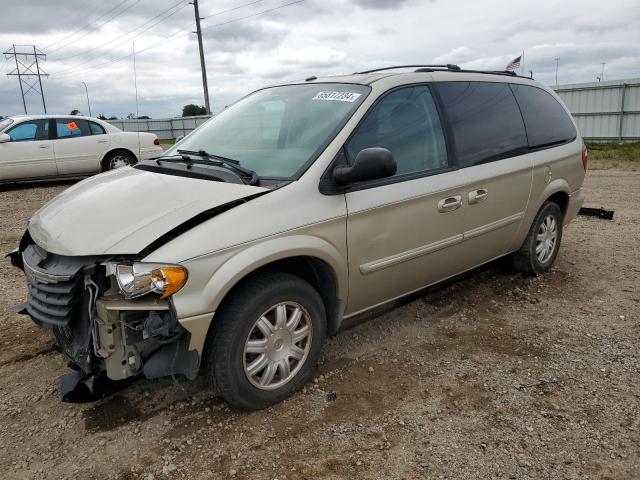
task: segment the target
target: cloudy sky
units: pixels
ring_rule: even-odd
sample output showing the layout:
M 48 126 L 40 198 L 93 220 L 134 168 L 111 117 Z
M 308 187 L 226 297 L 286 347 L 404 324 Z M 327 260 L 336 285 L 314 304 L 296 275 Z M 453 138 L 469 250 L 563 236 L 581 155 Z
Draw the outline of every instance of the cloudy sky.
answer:
M 199 0 L 212 108 L 216 111 L 243 95 L 263 85 L 315 75 L 345 73 L 382 66 L 412 63 L 456 63 L 466 68 L 501 69 L 524 49 L 526 70 L 533 70 L 535 79 L 550 85 L 555 83 L 555 57 L 559 57 L 558 83 L 595 82 L 605 61 L 605 80 L 640 77 L 640 9 L 639 0 L 535 0 L 297 0 Z M 132 49 L 135 41 L 139 106 L 139 114 L 157 118 L 179 115 L 184 104 L 204 104 L 192 8 L 187 0 L 67 0 L 55 3 L 49 0 L 25 0 L 5 4 L 0 19 L 0 46 L 5 52 L 15 44 L 34 45 L 48 55 L 42 67 L 51 76 L 43 82 L 49 113 L 69 113 L 73 108 L 87 113 L 83 81 L 88 85 L 93 114 L 124 116 L 136 112 Z M 17 77 L 6 77 L 16 66 L 0 57 L 0 116 L 23 112 Z M 32 93 L 28 98 L 29 113 L 43 112 L 39 97 Z

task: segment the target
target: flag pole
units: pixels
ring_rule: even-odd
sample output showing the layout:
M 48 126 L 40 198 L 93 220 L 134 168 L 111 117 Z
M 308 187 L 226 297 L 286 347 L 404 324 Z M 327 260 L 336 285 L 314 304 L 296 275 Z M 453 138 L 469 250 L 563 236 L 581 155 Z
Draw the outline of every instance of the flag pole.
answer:
M 521 63 L 522 71 L 521 75 L 524 76 L 525 66 L 524 53 L 525 55 L 524 49 L 522 52 L 522 61 Z

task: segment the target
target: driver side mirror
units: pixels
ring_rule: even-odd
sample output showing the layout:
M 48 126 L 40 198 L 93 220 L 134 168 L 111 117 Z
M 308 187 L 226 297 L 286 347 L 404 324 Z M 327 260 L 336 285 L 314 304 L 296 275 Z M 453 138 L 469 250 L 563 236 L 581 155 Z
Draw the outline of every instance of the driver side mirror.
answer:
M 339 166 L 333 169 L 333 177 L 336 183 L 343 185 L 353 183 L 390 177 L 396 174 L 397 166 L 392 153 L 388 150 L 384 148 L 366 148 L 359 152 L 352 166 Z
M 6 143 L 11 141 L 11 137 L 7 134 L 6 133 L 2 133 L 1 135 L 0 133 L 0 143 Z

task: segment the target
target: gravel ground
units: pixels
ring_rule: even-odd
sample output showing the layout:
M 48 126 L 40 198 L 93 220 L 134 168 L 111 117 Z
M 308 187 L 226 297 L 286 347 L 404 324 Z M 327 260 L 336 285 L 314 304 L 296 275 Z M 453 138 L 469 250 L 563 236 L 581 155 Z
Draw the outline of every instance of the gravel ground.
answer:
M 0 477 L 11 479 L 110 479 L 218 479 L 225 478 L 270 479 L 360 478 L 368 479 L 471 478 L 542 479 L 640 479 L 640 360 L 638 342 L 640 331 L 640 172 L 613 170 L 590 171 L 586 181 L 589 205 L 616 209 L 614 222 L 581 216 L 567 227 L 557 264 L 549 274 L 535 278 L 514 274 L 500 261 L 469 277 L 345 331 L 328 341 L 315 380 L 292 398 L 265 411 L 250 413 L 232 411 L 206 391 L 203 382 L 141 381 L 114 396 L 93 404 L 60 404 L 57 399 L 57 377 L 67 370 L 61 356 L 53 351 L 51 340 L 26 318 L 10 314 L 10 307 L 24 300 L 23 276 L 4 259 L 0 263 L 0 437 Z M 68 186 L 69 182 L 14 188 L 0 192 L 0 251 L 9 251 L 16 246 L 27 219 L 45 201 Z

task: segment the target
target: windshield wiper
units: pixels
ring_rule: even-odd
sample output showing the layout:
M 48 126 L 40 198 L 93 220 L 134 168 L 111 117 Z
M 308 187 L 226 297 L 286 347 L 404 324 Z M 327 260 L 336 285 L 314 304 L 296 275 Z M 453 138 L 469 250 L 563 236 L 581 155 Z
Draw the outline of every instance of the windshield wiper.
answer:
M 161 155 L 161 156 L 149 158 L 148 160 L 153 160 L 158 164 L 160 164 L 160 161 L 172 161 L 176 160 L 181 159 L 185 161 L 190 161 L 193 160 L 188 157 L 189 156 L 181 155 L 171 155 L 167 156 Z
M 184 156 L 192 155 L 201 157 L 202 159 L 209 160 L 213 160 L 216 162 L 224 165 L 235 171 L 244 175 L 250 177 L 249 182 L 250 185 L 257 185 L 259 182 L 259 175 L 254 171 L 241 165 L 239 161 L 218 155 L 211 154 L 203 150 L 195 151 L 177 149 L 177 152 Z M 193 158 L 188 160 L 193 161 Z

